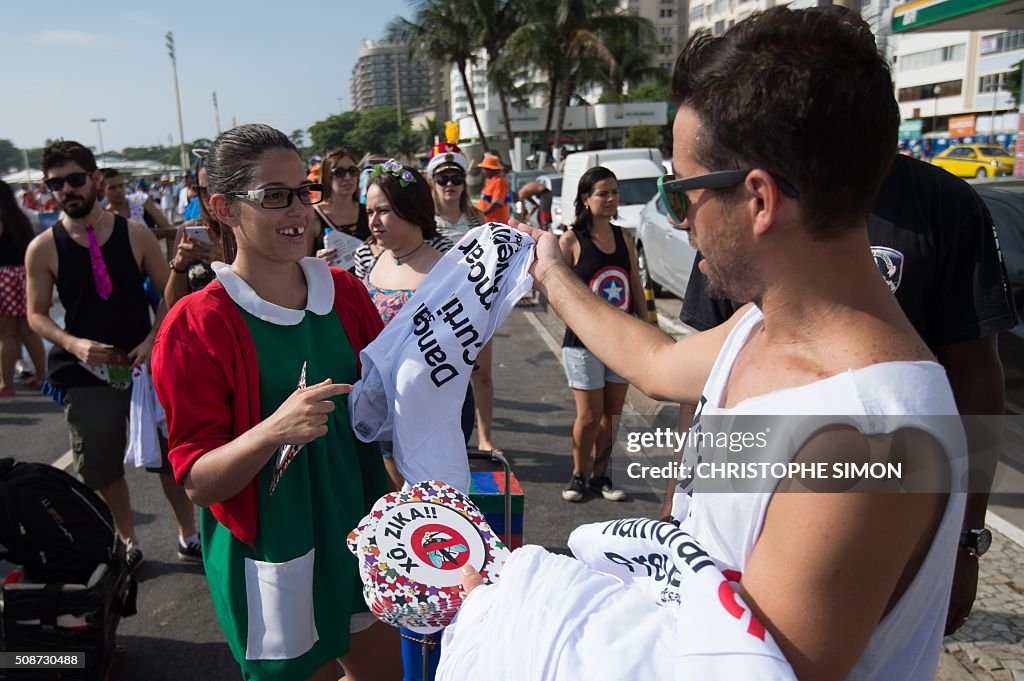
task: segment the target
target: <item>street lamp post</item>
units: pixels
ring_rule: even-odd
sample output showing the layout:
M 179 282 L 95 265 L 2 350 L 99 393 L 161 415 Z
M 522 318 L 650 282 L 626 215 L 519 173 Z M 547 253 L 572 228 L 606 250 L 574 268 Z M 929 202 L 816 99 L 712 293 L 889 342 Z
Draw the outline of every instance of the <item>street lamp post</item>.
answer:
M 996 129 L 997 93 L 999 89 L 998 76 L 994 82 L 990 84 L 990 88 L 992 95 L 992 106 L 989 141 L 994 144 L 996 143 Z
M 938 99 L 941 92 L 941 85 L 935 85 L 932 91 L 934 102 L 933 115 L 933 119 L 932 132 L 935 133 L 937 129 L 937 115 Z
M 176 100 L 179 132 L 179 142 L 180 162 L 183 169 L 188 170 L 189 164 L 185 150 L 183 128 L 178 81 L 176 66 L 175 48 L 173 32 L 169 31 L 166 35 L 166 46 L 171 60 Z
M 215 113 L 216 127 L 217 135 L 220 136 L 221 132 L 221 128 L 219 116 L 219 109 L 218 105 L 217 94 L 215 90 L 212 94 L 213 107 Z
M 102 124 L 108 120 L 104 118 L 93 118 L 89 121 L 97 124 L 99 144 L 99 156 L 101 159 L 104 155 L 104 148 L 102 134 Z

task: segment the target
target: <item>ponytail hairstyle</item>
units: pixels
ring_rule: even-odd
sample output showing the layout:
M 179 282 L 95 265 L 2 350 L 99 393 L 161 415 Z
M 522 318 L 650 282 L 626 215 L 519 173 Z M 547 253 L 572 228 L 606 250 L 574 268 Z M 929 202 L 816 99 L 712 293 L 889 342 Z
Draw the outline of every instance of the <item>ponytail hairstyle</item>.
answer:
M 589 210 L 584 202 L 591 194 L 596 183 L 608 179 L 617 179 L 614 173 L 608 168 L 601 166 L 597 166 L 587 170 L 582 176 L 579 181 L 574 204 L 575 208 L 575 216 L 572 226 L 573 230 L 589 236 L 592 225 L 592 217 Z
M 205 154 L 197 160 L 195 175 L 197 192 L 202 222 L 207 226 L 213 238 L 221 244 L 225 262 L 230 264 L 234 259 L 236 252 L 236 246 L 231 230 L 217 220 L 209 210 L 207 204 L 210 195 L 209 186 L 202 186 L 199 181 L 200 172 L 206 167 L 206 156 Z M 207 168 L 207 183 L 209 183 L 209 171 Z

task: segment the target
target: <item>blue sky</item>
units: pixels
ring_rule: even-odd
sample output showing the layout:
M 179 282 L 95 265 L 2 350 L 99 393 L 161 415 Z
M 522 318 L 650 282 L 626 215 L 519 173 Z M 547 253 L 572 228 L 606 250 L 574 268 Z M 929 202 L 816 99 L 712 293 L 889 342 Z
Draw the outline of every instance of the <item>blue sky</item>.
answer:
M 107 118 L 102 127 L 104 148 L 109 151 L 129 146 L 167 145 L 169 133 L 177 145 L 178 133 L 170 59 L 164 44 L 165 32 L 174 31 L 185 140 L 216 136 L 212 92 L 217 92 L 222 130 L 233 122 L 264 122 L 289 133 L 350 107 L 349 82 L 363 39 L 379 39 L 392 16 L 412 14 L 405 0 L 222 1 L 218 0 L 139 1 L 132 2 L 51 0 L 45 3 L 4 2 L 0 11 L 0 40 L 4 61 L 0 77 L 0 136 L 23 148 L 40 147 L 46 138 L 76 139 L 90 146 L 98 146 L 97 126 L 90 118 Z

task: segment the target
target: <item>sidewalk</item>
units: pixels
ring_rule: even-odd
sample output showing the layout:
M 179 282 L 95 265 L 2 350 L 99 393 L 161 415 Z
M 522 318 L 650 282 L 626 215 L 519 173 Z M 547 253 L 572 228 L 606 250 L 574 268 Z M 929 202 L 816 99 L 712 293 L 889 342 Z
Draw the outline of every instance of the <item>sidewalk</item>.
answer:
M 993 529 L 993 547 L 980 560 L 978 595 L 967 623 L 953 636 L 947 638 L 936 678 L 942 681 L 958 681 L 962 679 L 1004 681 L 1024 681 L 1024 567 L 1024 547 Z

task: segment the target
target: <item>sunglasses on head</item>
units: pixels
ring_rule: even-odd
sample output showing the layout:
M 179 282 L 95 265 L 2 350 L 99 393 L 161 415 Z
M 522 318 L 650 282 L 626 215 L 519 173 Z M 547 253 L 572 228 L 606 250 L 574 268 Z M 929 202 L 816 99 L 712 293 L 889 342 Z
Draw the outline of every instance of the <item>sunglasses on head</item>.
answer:
M 657 184 L 659 196 L 672 221 L 680 225 L 685 219 L 691 204 L 685 192 L 700 189 L 726 189 L 740 184 L 753 169 L 735 170 L 717 171 L 675 180 L 673 175 L 666 175 L 659 178 Z M 799 197 L 799 193 L 790 183 L 773 175 L 783 195 L 795 199 Z
M 85 185 L 89 177 L 89 173 L 83 172 L 74 172 L 62 177 L 57 177 L 47 178 L 44 183 L 52 191 L 62 191 L 66 183 L 73 188 L 80 188 Z
M 460 186 L 464 184 L 465 179 L 463 175 L 455 173 L 447 174 L 439 175 L 434 177 L 434 182 L 441 186 Z
M 331 169 L 331 175 L 334 177 L 340 178 L 345 176 L 358 177 L 361 171 L 361 169 L 357 166 L 353 166 L 347 168 L 335 167 Z

